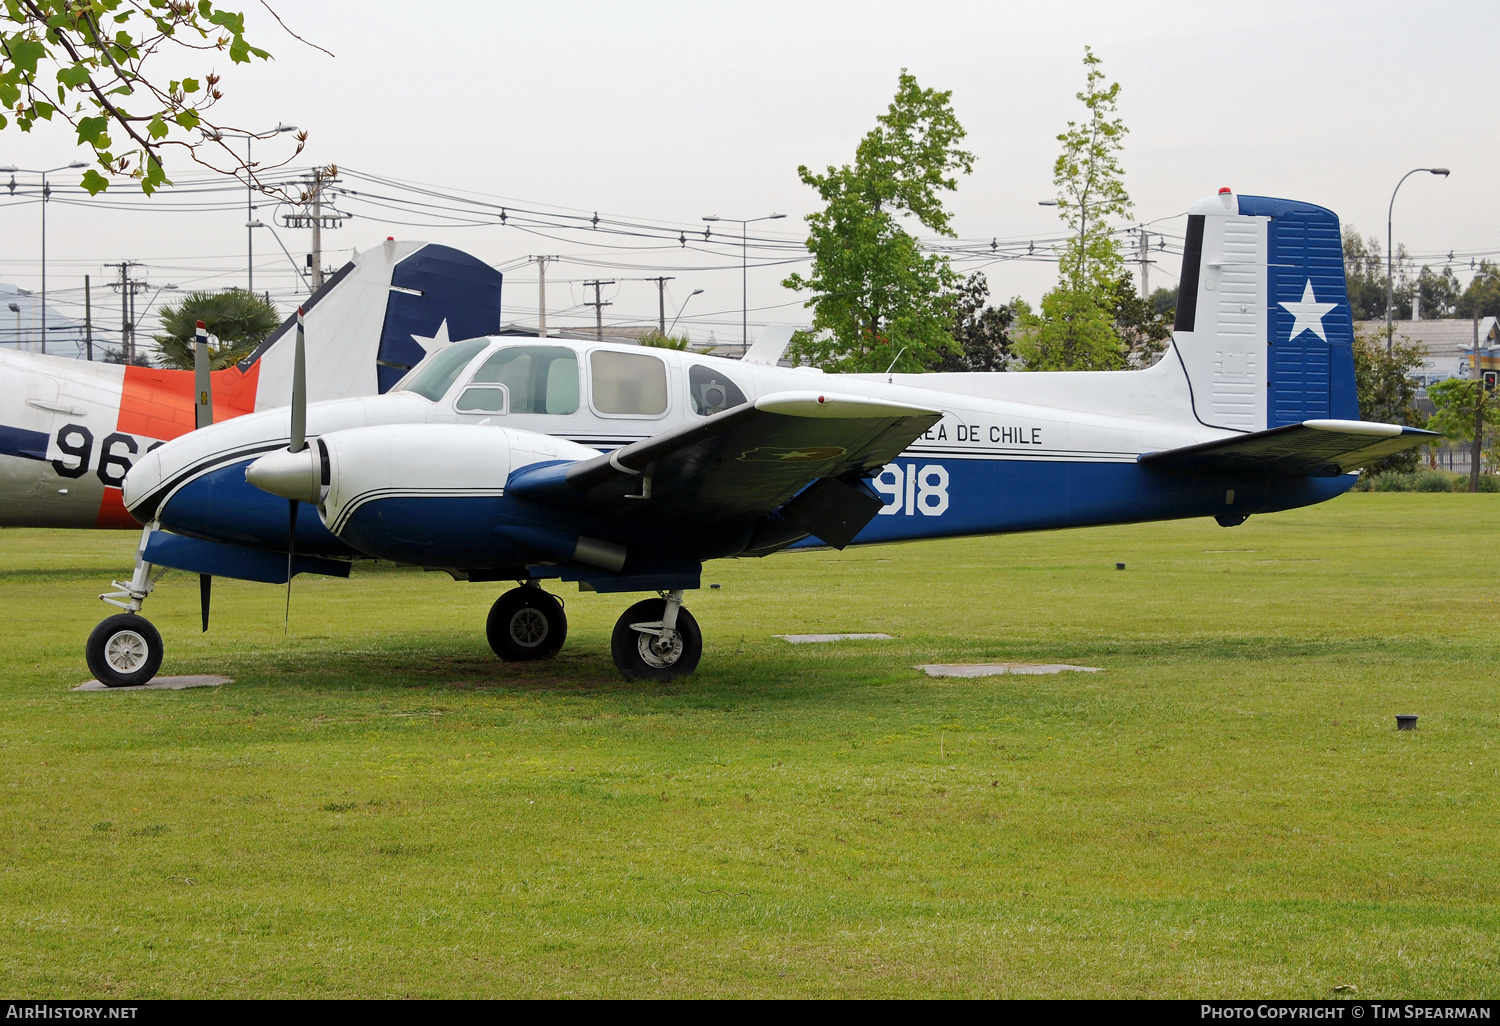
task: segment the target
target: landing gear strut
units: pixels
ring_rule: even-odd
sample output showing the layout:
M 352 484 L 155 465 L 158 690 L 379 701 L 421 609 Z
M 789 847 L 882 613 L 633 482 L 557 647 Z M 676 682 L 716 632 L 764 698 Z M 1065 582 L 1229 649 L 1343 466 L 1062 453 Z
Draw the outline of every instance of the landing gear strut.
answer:
M 134 571 L 130 581 L 112 581 L 118 591 L 100 595 L 102 600 L 125 611 L 106 618 L 90 633 L 85 652 L 88 667 L 100 682 L 109 687 L 137 686 L 149 682 L 159 670 L 164 654 L 164 647 L 160 634 L 153 625 L 139 614 L 144 600 L 155 587 L 151 575 L 152 565 L 144 559 L 145 545 L 158 524 L 152 522 L 142 533 Z
M 562 604 L 556 597 L 534 585 L 525 585 L 505 593 L 494 603 L 487 620 L 487 637 L 492 648 L 499 657 L 507 661 L 526 661 L 554 657 L 563 644 L 567 633 L 567 622 Z
M 666 593 L 662 598 L 644 600 L 628 608 L 615 625 L 611 641 L 611 651 L 616 666 L 626 678 L 666 681 L 692 673 L 696 668 L 702 655 L 702 635 L 695 619 L 682 605 L 682 591 Z

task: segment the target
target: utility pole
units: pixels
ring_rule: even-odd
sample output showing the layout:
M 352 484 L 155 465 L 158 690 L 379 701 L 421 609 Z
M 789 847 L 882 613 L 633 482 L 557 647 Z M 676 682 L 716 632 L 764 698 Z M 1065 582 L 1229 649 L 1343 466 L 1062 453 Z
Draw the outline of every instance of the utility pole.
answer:
M 593 287 L 595 291 L 595 301 L 591 303 L 587 302 L 583 305 L 593 306 L 596 310 L 596 337 L 602 341 L 602 307 L 613 303 L 601 300 L 601 288 L 605 285 L 612 285 L 616 282 L 612 280 L 607 281 L 593 280 L 584 283 L 585 288 Z
M 1149 267 L 1151 262 L 1149 258 L 1149 235 L 1143 225 L 1140 229 L 1140 265 L 1141 295 L 1143 300 L 1149 300 L 1150 296 L 1149 277 Z
M 549 262 L 558 259 L 556 256 L 535 256 L 531 258 L 537 263 L 539 275 L 539 338 L 547 338 L 546 313 L 546 267 Z
M 664 291 L 666 282 L 672 280 L 676 279 L 672 277 L 659 277 L 644 279 L 648 281 L 653 281 L 658 284 L 659 292 L 659 331 L 661 335 L 666 336 L 665 308 Z
M 301 197 L 303 208 L 302 212 L 283 214 L 283 226 L 291 228 L 312 228 L 312 251 L 308 257 L 311 272 L 310 285 L 315 293 L 324 283 L 321 240 L 322 228 L 339 228 L 348 215 L 336 210 L 325 215 L 322 205 L 322 192 L 330 186 L 339 183 L 336 165 L 314 169 L 309 177 L 303 180 L 304 190 Z
M 85 336 L 87 361 L 93 361 L 92 340 L 91 307 L 91 288 L 90 275 L 85 274 Z
M 136 293 L 146 288 L 148 283 L 138 279 L 133 280 L 130 276 L 130 267 L 142 266 L 139 262 L 123 261 L 117 264 L 105 265 L 119 268 L 121 278 L 116 282 L 110 283 L 110 287 L 120 291 L 122 303 L 121 312 L 122 325 L 121 330 L 121 350 L 125 362 L 130 363 L 135 357 L 134 297 Z

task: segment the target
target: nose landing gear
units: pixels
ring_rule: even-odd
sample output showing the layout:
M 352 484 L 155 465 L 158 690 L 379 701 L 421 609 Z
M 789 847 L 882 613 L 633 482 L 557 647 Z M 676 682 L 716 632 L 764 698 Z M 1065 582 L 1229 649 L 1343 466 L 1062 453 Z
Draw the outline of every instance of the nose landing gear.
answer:
M 147 683 L 158 673 L 164 654 L 164 646 L 158 630 L 140 614 L 143 602 L 155 586 L 151 576 L 152 565 L 145 561 L 144 554 L 147 541 L 157 525 L 153 522 L 142 532 L 135 569 L 130 580 L 112 582 L 119 591 L 100 595 L 101 599 L 126 611 L 107 618 L 96 626 L 89 636 L 85 650 L 87 666 L 99 681 L 108 687 L 136 686 Z
M 671 592 L 660 598 L 644 600 L 633 605 L 618 620 L 611 638 L 611 653 L 618 670 L 629 680 L 641 679 L 667 681 L 693 672 L 702 657 L 702 635 L 694 617 L 682 605 L 681 590 Z

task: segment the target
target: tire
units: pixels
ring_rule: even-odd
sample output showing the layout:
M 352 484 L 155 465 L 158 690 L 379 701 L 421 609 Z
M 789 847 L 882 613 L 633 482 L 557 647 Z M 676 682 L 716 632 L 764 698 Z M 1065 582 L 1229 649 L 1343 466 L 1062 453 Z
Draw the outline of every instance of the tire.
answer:
M 86 644 L 86 659 L 89 669 L 101 683 L 108 687 L 126 687 L 146 684 L 157 674 L 163 658 L 164 646 L 159 632 L 149 621 L 132 612 L 112 615 L 97 625 L 91 633 Z
M 538 587 L 524 586 L 509 591 L 496 600 L 488 616 L 486 630 L 488 641 L 496 654 L 505 661 L 527 661 L 554 657 L 566 640 L 567 622 L 562 604 L 557 598 Z
M 665 682 L 695 672 L 702 655 L 702 633 L 695 619 L 686 608 L 679 608 L 676 624 L 676 640 L 670 653 L 660 651 L 657 637 L 634 630 L 631 624 L 661 621 L 667 601 L 658 598 L 641 601 L 627 609 L 617 622 L 611 638 L 611 652 L 616 666 L 627 680 L 645 679 Z

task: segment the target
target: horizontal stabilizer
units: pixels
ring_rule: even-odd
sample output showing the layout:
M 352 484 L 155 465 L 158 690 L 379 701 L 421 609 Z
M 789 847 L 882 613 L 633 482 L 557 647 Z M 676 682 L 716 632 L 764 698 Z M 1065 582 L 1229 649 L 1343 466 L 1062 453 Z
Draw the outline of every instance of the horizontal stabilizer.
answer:
M 1443 436 L 1429 431 L 1392 424 L 1341 420 L 1310 420 L 1304 422 L 1139 456 L 1139 464 L 1153 468 L 1202 475 L 1336 476 L 1356 470 L 1385 457 Z

